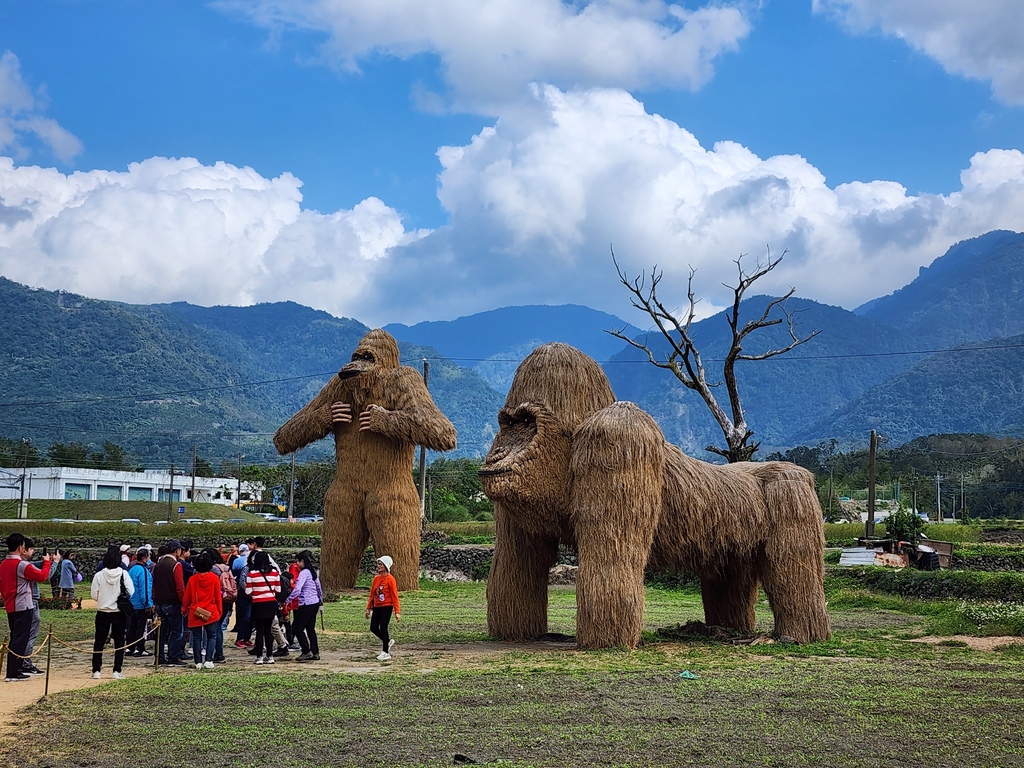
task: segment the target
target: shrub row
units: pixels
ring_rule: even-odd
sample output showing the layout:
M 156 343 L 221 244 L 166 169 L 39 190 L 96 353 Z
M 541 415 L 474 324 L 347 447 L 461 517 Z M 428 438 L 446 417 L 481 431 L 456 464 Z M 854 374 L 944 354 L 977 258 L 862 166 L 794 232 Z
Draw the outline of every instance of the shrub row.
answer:
M 909 569 L 897 570 L 879 567 L 834 567 L 828 566 L 826 580 L 828 587 L 846 586 L 866 588 L 876 591 L 908 598 L 984 600 L 1018 602 L 1024 601 L 1024 573 L 1014 572 L 992 573 L 973 571 L 946 570 L 926 572 Z

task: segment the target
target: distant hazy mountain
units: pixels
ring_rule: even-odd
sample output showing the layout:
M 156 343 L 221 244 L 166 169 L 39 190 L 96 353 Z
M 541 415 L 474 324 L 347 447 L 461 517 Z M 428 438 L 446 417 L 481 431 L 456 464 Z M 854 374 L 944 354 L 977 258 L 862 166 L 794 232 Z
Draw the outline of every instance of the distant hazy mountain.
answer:
M 119 443 L 149 463 L 186 462 L 194 442 L 206 460 L 277 460 L 269 439 L 278 426 L 315 394 L 346 360 L 367 327 L 360 323 L 288 302 L 244 307 L 199 307 L 183 303 L 138 306 L 30 289 L 0 277 L 0 436 L 32 439 L 44 450 L 51 442 Z M 749 426 L 762 444 L 761 454 L 830 438 L 862 445 L 875 428 L 893 445 L 924 434 L 964 432 L 1024 437 L 1024 234 L 993 232 L 955 245 L 903 289 L 850 311 L 794 297 L 787 306 L 798 311 L 800 335 L 819 329 L 819 336 L 778 359 L 740 364 L 737 371 Z M 604 332 L 624 327 L 634 339 L 644 333 L 615 317 L 578 305 L 508 307 L 450 321 L 386 326 L 400 342 L 403 363 L 420 369 L 422 358 L 431 359 L 430 390 L 459 431 L 460 455 L 481 455 L 489 447 L 507 386 L 520 360 L 541 342 L 562 341 L 576 346 L 603 364 L 618 398 L 635 401 L 655 416 L 669 439 L 702 459 L 706 444 L 723 445 L 722 435 L 703 402 L 668 373 L 650 366 L 644 355 Z M 730 334 L 723 315 L 695 323 L 693 330 L 711 381 L 719 381 Z M 786 328 L 776 326 L 748 337 L 745 352 L 787 345 Z M 741 320 L 759 315 L 769 298 L 755 295 L 743 303 Z M 299 457 L 330 454 L 330 441 L 323 441 Z M 648 333 L 650 345 L 663 351 L 665 341 Z
M 749 428 L 764 446 L 791 446 L 795 430 L 828 417 L 867 389 L 902 370 L 918 358 L 905 354 L 914 349 L 914 339 L 843 309 L 795 297 L 787 305 L 798 313 L 798 334 L 803 337 L 818 329 L 821 334 L 786 354 L 769 360 L 737 363 L 737 375 Z M 657 418 L 668 438 L 698 456 L 707 457 L 703 450 L 708 443 L 722 447 L 722 434 L 702 400 L 667 371 L 655 370 L 640 351 L 627 347 L 604 366 L 618 398 L 635 401 Z M 711 382 L 721 382 L 723 361 L 732 337 L 723 312 L 693 325 L 692 332 Z M 788 334 L 783 325 L 760 330 L 749 337 L 743 351 L 753 354 L 788 345 Z M 746 300 L 741 309 L 741 318 L 758 317 L 770 299 L 759 295 Z M 661 336 L 647 335 L 647 342 L 664 357 L 668 346 Z M 729 410 L 728 397 L 723 385 L 717 389 L 720 404 Z
M 1024 332 L 1024 234 L 1002 231 L 993 231 L 982 236 L 958 243 L 926 268 L 922 268 L 917 278 L 902 289 L 864 305 L 855 311 L 884 325 L 911 333 L 923 348 L 943 348 L 985 339 L 1011 337 Z
M 0 434 L 14 438 L 31 437 L 43 451 L 52 442 L 80 441 L 97 445 L 106 439 L 124 446 L 145 461 L 182 462 L 190 457 L 193 441 L 203 457 L 216 463 L 244 453 L 249 461 L 277 460 L 269 438 L 278 426 L 309 400 L 348 358 L 367 328 L 360 323 L 288 302 L 247 307 L 201 307 L 185 304 L 138 306 L 30 289 L 0 277 L 0 314 L 5 332 L 0 339 Z M 401 342 L 403 361 L 418 367 L 422 357 L 433 358 L 430 387 L 435 400 L 459 430 L 460 452 L 476 455 L 492 439 L 494 416 L 503 398 L 474 373 L 440 357 L 435 350 Z M 333 451 L 329 439 L 305 450 L 303 455 L 324 455 Z
M 452 320 L 424 322 L 411 326 L 392 324 L 384 327 L 397 338 L 431 346 L 452 360 L 475 370 L 498 392 L 506 392 L 519 362 L 536 347 L 546 342 L 557 341 L 572 345 L 599 361 L 606 360 L 622 348 L 622 342 L 604 331 L 612 329 L 622 330 L 631 335 L 641 333 L 638 329 L 612 315 L 579 305 L 531 305 L 502 308 Z

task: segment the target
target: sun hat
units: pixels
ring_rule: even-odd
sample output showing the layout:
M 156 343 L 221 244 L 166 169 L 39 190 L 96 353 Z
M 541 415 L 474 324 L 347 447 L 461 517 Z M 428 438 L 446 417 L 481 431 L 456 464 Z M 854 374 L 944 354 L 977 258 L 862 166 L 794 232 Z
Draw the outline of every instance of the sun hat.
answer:
M 238 554 L 241 555 L 247 554 L 249 551 L 248 545 L 244 543 L 238 546 Z
M 122 544 L 121 546 L 120 544 L 120 552 L 123 553 L 129 551 L 130 547 L 130 546 L 126 544 Z
M 389 556 L 385 555 L 377 558 L 377 562 L 383 563 L 388 571 L 390 573 L 393 563 L 393 559 Z

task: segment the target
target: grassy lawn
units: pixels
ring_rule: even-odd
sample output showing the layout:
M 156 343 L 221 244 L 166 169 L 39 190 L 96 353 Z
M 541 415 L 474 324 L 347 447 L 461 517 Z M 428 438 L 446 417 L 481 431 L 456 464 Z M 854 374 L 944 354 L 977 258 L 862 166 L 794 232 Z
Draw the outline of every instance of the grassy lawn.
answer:
M 959 604 L 906 600 L 838 587 L 828 592 L 835 638 L 806 646 L 712 642 L 697 638 L 667 639 L 658 630 L 703 618 L 697 590 L 648 589 L 644 647 L 637 651 L 576 652 L 571 646 L 548 642 L 515 647 L 486 640 L 485 584 L 425 584 L 420 592 L 403 594 L 403 623 L 391 626 L 398 643 L 393 662 L 380 665 L 362 613 L 366 591 L 349 593 L 327 606 L 320 648 L 325 663 L 254 668 L 239 650 L 217 671 L 168 670 L 84 690 L 54 694 L 21 714 L 16 745 L 8 732 L 0 738 L 0 755 L 20 755 L 17 764 L 50 767 L 227 764 L 235 767 L 452 765 L 458 754 L 476 762 L 518 766 L 989 766 L 1024 766 L 1024 740 L 1018 722 L 1024 707 L 1024 645 L 975 650 L 959 639 L 914 643 L 925 635 L 992 632 Z M 92 637 L 92 612 L 46 611 L 42 621 L 62 639 L 82 642 Z M 572 588 L 551 588 L 550 631 L 573 634 L 576 596 Z M 59 662 L 82 674 L 89 657 L 64 655 Z M 770 630 L 771 616 L 764 604 L 758 607 L 759 629 Z

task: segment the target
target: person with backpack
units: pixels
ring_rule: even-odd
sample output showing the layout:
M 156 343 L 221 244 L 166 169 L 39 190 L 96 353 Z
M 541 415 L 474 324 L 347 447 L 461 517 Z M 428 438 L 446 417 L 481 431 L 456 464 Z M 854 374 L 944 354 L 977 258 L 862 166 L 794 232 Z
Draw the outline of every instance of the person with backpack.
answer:
M 237 594 L 237 583 L 229 568 L 223 561 L 218 550 L 214 548 L 207 548 L 204 553 L 209 556 L 213 564 L 212 571 L 218 578 L 221 590 L 222 618 L 215 629 L 216 637 L 214 654 L 212 660 L 219 663 L 225 661 L 224 652 L 224 633 L 230 617 Z
M 234 631 L 236 632 L 236 638 L 235 647 L 244 650 L 251 648 L 253 644 L 250 639 L 252 631 L 251 613 L 252 607 L 252 601 L 246 590 L 248 574 L 248 562 L 249 548 L 247 544 L 242 544 L 238 550 L 238 554 L 232 565 L 232 571 L 236 580 L 236 594 Z
M 135 613 L 128 618 L 127 644 L 128 643 L 127 655 L 134 657 L 148 657 L 153 655 L 145 650 L 146 641 L 145 634 L 147 623 L 154 613 L 152 574 L 149 569 L 150 551 L 146 548 L 140 548 L 136 554 L 135 561 L 128 570 L 128 574 L 133 584 L 135 590 L 131 600 Z
M 124 590 L 130 598 L 134 591 L 134 586 L 127 572 L 122 566 L 120 552 L 115 548 L 110 548 L 104 558 L 104 567 L 92 579 L 91 595 L 97 604 L 95 623 L 95 634 L 92 661 L 92 677 L 97 679 L 101 678 L 102 652 L 108 636 L 112 634 L 115 652 L 112 676 L 116 679 L 123 679 L 122 666 L 125 650 L 124 643 L 127 618 L 118 605 L 118 598 Z
M 255 664 L 273 664 L 275 659 L 272 655 L 273 641 L 271 633 L 271 625 L 278 609 L 276 596 L 280 591 L 280 572 L 271 565 L 270 558 L 266 552 L 258 551 L 253 556 L 245 590 L 252 600 L 252 621 L 256 629 L 255 650 Z

